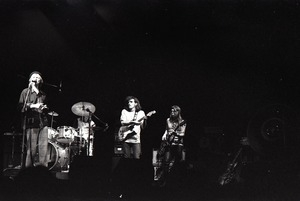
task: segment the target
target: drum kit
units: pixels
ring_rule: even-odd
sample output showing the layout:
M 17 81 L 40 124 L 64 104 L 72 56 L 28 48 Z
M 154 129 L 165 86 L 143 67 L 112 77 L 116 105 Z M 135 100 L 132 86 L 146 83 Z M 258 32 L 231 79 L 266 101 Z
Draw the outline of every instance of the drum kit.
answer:
M 76 129 L 70 126 L 60 126 L 56 128 L 58 129 L 53 129 L 53 118 L 59 116 L 59 114 L 53 111 L 48 113 L 51 117 L 51 123 L 50 127 L 45 127 L 39 132 L 45 132 L 48 136 L 48 143 L 47 156 L 49 156 L 48 161 L 48 170 L 67 171 L 69 170 L 69 166 L 72 161 L 74 156 L 83 154 L 82 150 L 86 148 L 86 156 L 93 156 L 93 135 L 95 130 L 97 130 L 97 127 L 89 128 L 86 137 L 86 133 L 82 132 L 80 128 Z M 74 104 L 71 109 L 74 114 L 83 118 L 92 116 L 96 109 L 94 105 L 90 103 L 86 102 L 79 102 Z

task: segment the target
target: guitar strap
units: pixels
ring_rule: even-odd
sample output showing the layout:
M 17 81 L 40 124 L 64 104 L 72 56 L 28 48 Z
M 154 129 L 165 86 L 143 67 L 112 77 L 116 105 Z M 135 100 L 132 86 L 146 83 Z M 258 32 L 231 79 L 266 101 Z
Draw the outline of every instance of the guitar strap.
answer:
M 137 118 L 137 113 L 139 112 L 135 112 L 133 119 L 134 122 Z
M 135 121 L 137 118 L 137 113 L 139 112 L 135 112 L 134 116 L 132 121 Z

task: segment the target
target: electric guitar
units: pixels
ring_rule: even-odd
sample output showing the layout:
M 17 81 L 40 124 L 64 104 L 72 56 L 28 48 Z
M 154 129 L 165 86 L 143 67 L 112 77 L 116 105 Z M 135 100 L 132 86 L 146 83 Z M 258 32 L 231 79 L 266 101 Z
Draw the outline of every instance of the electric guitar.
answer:
M 239 163 L 238 159 L 243 149 L 243 147 L 241 147 L 235 156 L 232 162 L 228 164 L 227 168 L 224 174 L 222 174 L 219 178 L 219 183 L 220 185 L 224 185 L 230 183 L 234 178 L 237 174 L 236 170 L 238 165 L 239 165 Z
M 121 126 L 118 133 L 118 140 L 120 141 L 124 141 L 133 136 L 137 133 L 133 131 L 133 130 L 135 126 L 134 124 L 129 124 L 131 125 Z M 138 120 L 138 122 L 140 122 L 148 117 L 150 117 L 157 112 L 154 110 L 150 112 L 146 115 Z
M 178 124 L 172 133 L 167 134 L 166 139 L 167 140 L 162 141 L 162 143 L 160 149 L 158 153 L 158 156 L 162 156 L 162 155 L 165 151 L 166 147 L 171 145 L 174 141 L 175 137 L 181 137 L 183 136 L 179 136 L 176 132 L 178 129 L 180 127 L 186 124 L 186 122 L 184 119 L 182 122 Z

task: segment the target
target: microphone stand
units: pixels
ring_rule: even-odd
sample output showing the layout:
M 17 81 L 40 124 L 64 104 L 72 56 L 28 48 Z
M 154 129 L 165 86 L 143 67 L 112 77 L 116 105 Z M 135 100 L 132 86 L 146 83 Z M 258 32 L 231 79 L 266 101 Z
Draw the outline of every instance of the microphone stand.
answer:
M 23 128 L 22 145 L 21 157 L 21 161 L 20 168 L 23 169 L 24 167 L 24 154 L 25 144 L 25 140 L 27 125 L 26 126 L 27 118 L 27 110 L 26 106 L 28 101 L 28 97 L 31 89 L 29 86 L 28 88 L 24 102 L 23 106 L 21 110 L 24 114 L 23 123 Z

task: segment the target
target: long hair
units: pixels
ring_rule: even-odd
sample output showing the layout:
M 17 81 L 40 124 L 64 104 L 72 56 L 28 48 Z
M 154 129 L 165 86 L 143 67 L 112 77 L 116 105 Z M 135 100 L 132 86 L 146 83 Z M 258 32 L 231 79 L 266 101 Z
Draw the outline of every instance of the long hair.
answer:
M 38 74 L 40 77 L 40 84 L 39 82 L 37 88 L 39 88 L 39 90 L 42 86 L 44 81 L 42 75 L 39 71 L 33 71 L 29 76 L 29 81 L 28 79 L 29 83 L 32 81 L 32 77 L 34 74 Z
M 125 99 L 124 104 L 124 108 L 127 110 L 129 110 L 128 105 L 129 100 L 133 99 L 137 104 L 135 108 L 136 112 L 140 111 L 142 108 L 140 102 L 136 97 L 132 96 L 127 96 Z
M 178 123 L 182 121 L 183 119 L 181 115 L 181 109 L 178 105 L 174 105 L 170 108 L 175 110 L 179 112 L 178 113 L 176 116 L 174 116 L 170 114 L 170 120 L 174 122 L 178 122 Z

